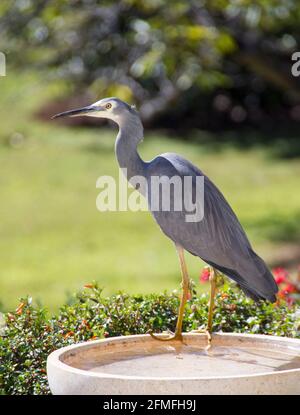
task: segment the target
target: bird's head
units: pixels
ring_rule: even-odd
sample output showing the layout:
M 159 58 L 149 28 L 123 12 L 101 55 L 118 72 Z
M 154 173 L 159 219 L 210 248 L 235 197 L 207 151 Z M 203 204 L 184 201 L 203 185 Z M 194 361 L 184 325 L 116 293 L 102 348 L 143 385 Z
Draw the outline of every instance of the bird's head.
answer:
M 137 112 L 134 107 L 115 97 L 105 98 L 94 103 L 88 106 L 59 113 L 53 116 L 52 119 L 63 117 L 88 116 L 109 119 L 115 122 L 120 125 L 122 123 L 122 119 L 126 121 L 134 117 L 139 117 Z

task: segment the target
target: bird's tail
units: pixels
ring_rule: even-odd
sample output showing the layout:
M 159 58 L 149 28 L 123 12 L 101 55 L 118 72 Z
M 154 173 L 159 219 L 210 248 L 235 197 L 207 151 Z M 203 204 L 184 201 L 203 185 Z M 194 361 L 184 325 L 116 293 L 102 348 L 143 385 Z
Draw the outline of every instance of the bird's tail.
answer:
M 246 295 L 254 300 L 254 301 L 267 300 L 273 303 L 276 301 L 276 294 L 278 291 L 278 287 L 271 272 L 269 270 L 264 262 L 255 252 L 251 250 L 251 256 L 254 261 L 259 264 L 259 268 L 261 271 L 255 275 L 243 275 L 236 270 L 226 268 L 216 264 L 207 261 L 209 264 L 229 277 L 235 281 L 240 287 Z

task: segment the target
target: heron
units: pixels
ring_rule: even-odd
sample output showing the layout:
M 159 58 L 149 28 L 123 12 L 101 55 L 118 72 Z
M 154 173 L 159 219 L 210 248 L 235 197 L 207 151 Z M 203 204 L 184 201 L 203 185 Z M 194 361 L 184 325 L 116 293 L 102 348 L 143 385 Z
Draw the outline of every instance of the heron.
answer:
M 126 169 L 128 182 L 135 176 L 143 177 L 150 188 L 152 177 L 178 177 L 182 179 L 192 177 L 192 193 L 197 196 L 196 178 L 202 178 L 204 183 L 203 202 L 204 214 L 200 221 L 187 222 L 185 209 L 177 210 L 153 209 L 149 195 L 143 185 L 137 190 L 148 199 L 149 210 L 164 234 L 174 242 L 178 254 L 182 280 L 181 285 L 182 289 L 175 331 L 164 335 L 149 332 L 156 339 L 162 341 L 176 340 L 183 341 L 182 333 L 184 312 L 190 289 L 190 282 L 185 257 L 185 251 L 198 257 L 210 266 L 210 288 L 207 325 L 205 331 L 210 345 L 212 337 L 212 330 L 214 302 L 219 274 L 224 274 L 237 283 L 244 293 L 256 302 L 263 301 L 275 302 L 278 288 L 273 276 L 263 260 L 254 251 L 237 217 L 223 195 L 213 182 L 197 167 L 180 155 L 173 153 L 165 153 L 159 155 L 150 161 L 143 161 L 138 152 L 138 146 L 144 137 L 144 130 L 140 115 L 135 107 L 115 97 L 102 99 L 90 105 L 56 114 L 52 118 L 83 116 L 103 118 L 110 120 L 117 124 L 119 129 L 115 144 L 115 154 L 120 167 Z

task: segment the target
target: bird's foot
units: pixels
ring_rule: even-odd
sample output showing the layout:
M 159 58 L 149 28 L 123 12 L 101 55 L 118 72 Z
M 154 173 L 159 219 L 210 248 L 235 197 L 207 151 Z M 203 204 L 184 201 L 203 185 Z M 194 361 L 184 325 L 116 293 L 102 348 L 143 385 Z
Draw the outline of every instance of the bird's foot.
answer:
M 157 335 L 155 334 L 151 331 L 149 331 L 150 336 L 156 340 L 161 341 L 170 341 L 175 340 L 182 341 L 183 339 L 182 334 L 178 332 L 173 333 L 171 332 L 167 332 L 166 335 L 163 333 Z M 163 335 L 161 338 L 161 334 Z
M 207 338 L 207 345 L 205 349 L 208 351 L 211 348 L 212 344 L 212 333 L 206 328 L 202 329 L 191 330 L 191 333 L 197 333 L 206 334 Z

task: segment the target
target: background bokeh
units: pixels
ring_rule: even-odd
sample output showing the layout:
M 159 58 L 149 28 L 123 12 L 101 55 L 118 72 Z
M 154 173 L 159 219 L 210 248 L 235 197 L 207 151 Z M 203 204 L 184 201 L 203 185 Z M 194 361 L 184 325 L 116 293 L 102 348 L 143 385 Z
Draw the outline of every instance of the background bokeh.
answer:
M 79 118 L 62 122 L 48 120 L 54 113 L 92 102 L 106 96 L 117 96 L 137 105 L 146 128 L 145 139 L 139 150 L 147 160 L 164 151 L 175 151 L 190 159 L 206 172 L 223 192 L 241 220 L 255 248 L 266 260 L 270 267 L 281 265 L 295 271 L 300 261 L 299 129 L 300 111 L 300 78 L 292 75 L 292 54 L 300 49 L 300 3 L 295 0 L 212 0 L 208 1 L 126 0 L 116 1 L 80 0 L 2 0 L 0 4 L 0 51 L 6 54 L 7 75 L 0 78 L 0 297 L 3 310 L 15 306 L 19 297 L 28 294 L 55 310 L 71 293 L 92 280 L 97 280 L 108 294 L 120 289 L 132 292 L 150 292 L 178 288 L 180 278 L 176 254 L 171 242 L 165 238 L 147 212 L 119 212 L 101 213 L 96 210 L 96 180 L 101 175 L 119 175 L 113 151 L 116 132 L 98 120 Z M 196 281 L 203 265 L 198 259 L 187 256 L 191 277 Z

